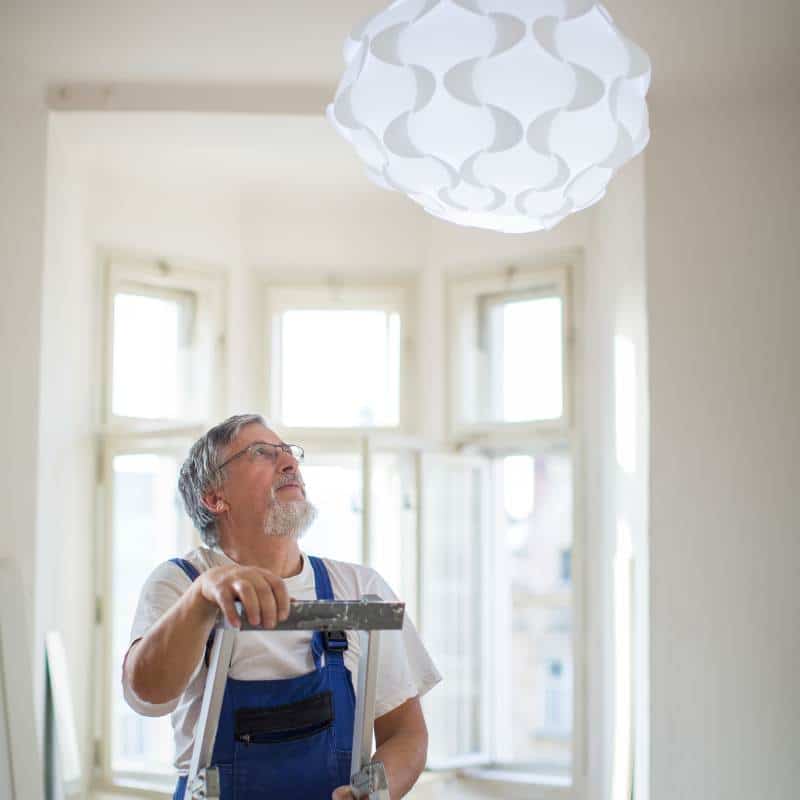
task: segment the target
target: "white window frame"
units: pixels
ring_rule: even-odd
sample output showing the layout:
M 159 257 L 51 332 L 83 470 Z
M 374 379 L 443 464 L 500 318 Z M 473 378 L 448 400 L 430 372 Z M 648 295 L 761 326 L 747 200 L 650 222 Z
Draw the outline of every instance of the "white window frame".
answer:
M 271 281 L 264 281 L 264 340 L 266 344 L 264 376 L 262 380 L 264 405 L 268 410 L 268 416 L 287 436 L 309 440 L 332 439 L 352 440 L 353 436 L 386 433 L 410 434 L 413 430 L 413 417 L 414 399 L 412 384 L 415 330 L 411 299 L 413 287 L 408 283 L 394 281 L 390 283 L 354 281 L 343 282 L 318 280 L 314 283 L 281 285 Z M 401 332 L 399 374 L 399 417 L 398 426 L 292 427 L 281 422 L 281 364 L 280 315 L 288 310 L 347 310 L 351 309 L 376 310 L 399 314 Z
M 109 702 L 112 686 L 112 666 L 111 662 L 112 652 L 112 638 L 110 612 L 113 606 L 112 547 L 110 536 L 113 529 L 113 462 L 116 455 L 144 454 L 175 455 L 180 462 L 192 440 L 202 434 L 202 429 L 191 432 L 187 430 L 154 434 L 110 435 L 102 437 L 98 466 L 100 522 L 96 539 L 96 562 L 98 566 L 96 587 L 95 620 L 97 635 L 98 678 L 95 682 L 96 728 L 94 747 L 94 788 L 106 790 L 132 789 L 153 791 L 158 798 L 174 792 L 175 776 L 171 771 L 168 775 L 142 772 L 113 772 L 111 764 L 111 752 L 112 710 Z M 193 530 L 192 537 L 193 547 L 200 544 L 199 535 Z M 188 528 L 191 524 L 187 518 L 181 521 Z
M 208 352 L 211 362 L 208 366 L 209 378 L 223 375 L 225 338 L 224 333 L 225 319 L 226 285 L 224 275 L 175 265 L 165 260 L 140 260 L 127 256 L 106 256 L 104 269 L 102 375 L 104 390 L 101 400 L 102 431 L 113 432 L 149 431 L 180 427 L 196 427 L 205 423 L 207 418 L 200 415 L 181 420 L 159 419 L 155 420 L 115 415 L 112 410 L 113 374 L 113 302 L 115 294 L 122 291 L 165 297 L 192 294 L 196 297 L 195 324 L 203 339 L 197 344 Z M 209 418 L 223 406 L 224 380 L 209 380 Z
M 152 773 L 112 773 L 110 752 L 111 710 L 109 703 L 112 676 L 111 663 L 111 625 L 110 614 L 114 589 L 111 576 L 111 537 L 113 529 L 113 460 L 116 454 L 155 453 L 184 456 L 188 448 L 223 412 L 225 389 L 225 322 L 226 280 L 223 272 L 197 269 L 157 259 L 143 259 L 121 253 L 99 253 L 98 327 L 103 333 L 97 348 L 97 385 L 103 387 L 98 403 L 100 417 L 95 436 L 97 465 L 95 503 L 95 641 L 93 709 L 94 740 L 92 787 L 95 792 L 134 792 L 140 796 L 162 798 L 173 795 L 175 775 L 168 778 Z M 118 416 L 112 413 L 113 341 L 113 306 L 115 294 L 128 289 L 153 296 L 168 296 L 190 293 L 196 296 L 195 321 L 200 338 L 192 358 L 204 358 L 203 371 L 207 371 L 210 389 L 207 416 L 176 419 L 148 419 Z M 193 542 L 199 545 L 199 535 L 193 531 Z
M 493 714 L 492 692 L 494 672 L 493 639 L 490 633 L 493 627 L 493 616 L 496 611 L 489 585 L 485 578 L 493 572 L 494 549 L 491 545 L 490 503 L 489 460 L 479 453 L 437 452 L 427 448 L 419 452 L 417 471 L 419 484 L 418 495 L 417 550 L 417 600 L 419 633 L 425 638 L 426 611 L 423 599 L 423 585 L 426 578 L 422 556 L 424 552 L 424 540 L 426 536 L 435 535 L 435 531 L 428 531 L 423 523 L 426 494 L 424 488 L 426 470 L 437 461 L 476 469 L 481 473 L 482 509 L 480 528 L 478 558 L 483 568 L 481 588 L 486 590 L 480 606 L 481 610 L 480 631 L 488 635 L 481 635 L 480 650 L 480 664 L 479 713 L 481 721 L 477 751 L 456 756 L 447 760 L 430 762 L 427 767 L 434 771 L 446 771 L 487 765 L 491 760 L 492 744 L 492 726 L 489 720 Z
M 449 281 L 449 331 L 448 344 L 451 362 L 448 385 L 451 438 L 457 448 L 493 459 L 509 455 L 543 453 L 562 446 L 568 450 L 572 462 L 573 514 L 572 549 L 573 667 L 574 671 L 571 782 L 567 784 L 496 761 L 491 746 L 494 725 L 498 724 L 492 695 L 488 695 L 484 737 L 490 743 L 488 763 L 462 769 L 460 773 L 464 779 L 479 782 L 488 792 L 509 798 L 534 798 L 538 800 L 582 800 L 586 797 L 588 765 L 587 711 L 588 707 L 587 660 L 589 646 L 586 619 L 585 527 L 584 508 L 585 487 L 581 416 L 582 398 L 580 332 L 581 320 L 576 308 L 576 298 L 582 297 L 582 274 L 579 260 L 557 260 L 520 269 L 498 269 L 466 277 L 452 276 Z M 474 316 L 478 298 L 487 295 L 524 298 L 548 288 L 555 289 L 562 301 L 563 415 L 557 420 L 514 422 L 465 422 L 460 403 L 460 389 L 467 378 L 464 338 L 475 340 Z M 487 604 L 492 614 L 501 613 L 497 598 L 490 596 Z
M 448 302 L 450 368 L 447 388 L 451 438 L 457 443 L 483 436 L 494 438 L 500 436 L 506 437 L 558 435 L 570 429 L 575 418 L 573 406 L 574 367 L 572 354 L 575 322 L 573 317 L 571 280 L 573 271 L 567 262 L 543 267 L 511 268 L 465 277 L 451 277 L 449 281 Z M 499 303 L 504 299 L 523 299 L 558 296 L 562 301 L 562 416 L 556 419 L 510 422 L 468 419 L 465 407 L 466 398 L 477 393 L 480 376 L 476 374 L 478 327 L 477 305 L 481 297 L 494 297 Z M 466 348 L 474 348 L 475 352 L 468 353 Z

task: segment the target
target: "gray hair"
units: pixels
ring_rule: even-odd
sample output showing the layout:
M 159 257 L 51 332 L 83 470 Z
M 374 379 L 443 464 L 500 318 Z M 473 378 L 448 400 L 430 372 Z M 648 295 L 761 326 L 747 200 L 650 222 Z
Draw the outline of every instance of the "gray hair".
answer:
M 234 439 L 243 427 L 252 424 L 258 424 L 268 427 L 266 420 L 260 414 L 242 414 L 232 416 L 211 429 L 193 444 L 186 459 L 180 469 L 178 487 L 186 511 L 207 547 L 215 547 L 218 543 L 218 532 L 214 515 L 207 509 L 202 500 L 203 496 L 209 489 L 218 488 L 224 478 L 224 473 L 217 467 L 221 463 L 220 450 Z

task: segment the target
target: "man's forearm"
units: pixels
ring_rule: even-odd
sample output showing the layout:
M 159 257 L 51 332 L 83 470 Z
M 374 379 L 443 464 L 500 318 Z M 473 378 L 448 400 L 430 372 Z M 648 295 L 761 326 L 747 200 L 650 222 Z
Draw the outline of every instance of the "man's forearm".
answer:
M 203 655 L 206 641 L 213 626 L 217 610 L 203 599 L 195 583 L 145 636 L 132 645 L 124 664 L 124 678 L 136 696 L 145 702 L 159 704 L 172 701 L 184 691 L 199 661 Z
M 427 755 L 427 731 L 401 731 L 396 733 L 384 742 L 376 751 L 373 757 L 373 761 L 380 761 L 384 764 L 390 791 L 391 800 L 398 800 L 406 795 L 415 784 L 425 766 Z

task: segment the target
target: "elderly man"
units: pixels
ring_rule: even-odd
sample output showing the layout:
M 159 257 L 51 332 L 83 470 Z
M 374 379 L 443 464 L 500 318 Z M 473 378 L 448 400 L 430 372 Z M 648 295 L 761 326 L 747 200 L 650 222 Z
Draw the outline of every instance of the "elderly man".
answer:
M 182 799 L 206 675 L 205 648 L 219 610 L 234 626 L 240 624 L 233 602 L 240 601 L 250 621 L 269 629 L 287 617 L 290 599 L 356 599 L 367 593 L 394 600 L 393 592 L 374 570 L 355 564 L 306 556 L 299 548 L 298 539 L 317 514 L 307 498 L 299 467 L 303 452 L 299 446 L 285 444 L 258 415 L 234 416 L 213 428 L 194 444 L 180 472 L 179 487 L 187 511 L 206 545 L 156 568 L 143 587 L 123 668 L 123 686 L 127 702 L 138 712 L 149 716 L 172 715 L 179 778 L 174 797 Z M 355 701 L 351 674 L 358 661 L 359 638 L 348 632 L 346 651 L 330 645 L 318 634 L 302 631 L 266 631 L 237 636 L 228 677 L 213 758 L 220 772 L 223 800 L 271 797 L 295 800 L 347 800 Z M 377 748 L 375 759 L 384 763 L 392 799 L 404 796 L 416 781 L 426 761 L 427 733 L 419 698 L 441 679 L 409 619 L 402 630 L 387 632 L 383 638 L 377 677 L 375 733 Z

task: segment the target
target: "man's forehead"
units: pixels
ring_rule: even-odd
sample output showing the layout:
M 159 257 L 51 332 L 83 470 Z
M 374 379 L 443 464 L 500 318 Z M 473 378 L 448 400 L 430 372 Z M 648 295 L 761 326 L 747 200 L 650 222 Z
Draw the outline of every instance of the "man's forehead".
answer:
M 259 423 L 253 423 L 243 427 L 232 441 L 228 448 L 232 451 L 238 450 L 254 442 L 258 441 L 277 444 L 281 444 L 282 440 L 275 432 Z

